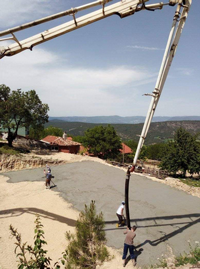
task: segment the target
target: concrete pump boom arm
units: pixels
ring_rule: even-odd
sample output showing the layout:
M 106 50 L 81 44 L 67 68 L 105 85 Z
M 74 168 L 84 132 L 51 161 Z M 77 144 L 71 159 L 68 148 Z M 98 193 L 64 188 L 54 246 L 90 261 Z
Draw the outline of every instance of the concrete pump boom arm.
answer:
M 33 47 L 54 38 L 92 23 L 99 20 L 106 18 L 115 14 L 119 15 L 122 18 L 129 16 L 137 12 L 145 9 L 149 10 L 162 9 L 164 5 L 169 5 L 173 6 L 177 4 L 177 6 L 168 40 L 156 84 L 155 88 L 152 94 L 146 94 L 152 96 L 152 98 L 146 118 L 140 138 L 134 159 L 132 164 L 136 165 L 140 152 L 149 129 L 150 125 L 152 119 L 160 97 L 167 75 L 177 48 L 180 36 L 186 20 L 192 1 L 193 0 L 169 0 L 167 4 L 161 3 L 146 5 L 144 4 L 149 0 L 122 0 L 114 4 L 106 6 L 105 5 L 113 0 L 99 0 L 86 5 L 74 8 L 31 22 L 0 32 L 0 37 L 10 34 L 13 36 L 1 39 L 0 41 L 9 40 L 13 40 L 16 42 L 6 47 L 0 47 L 0 59 L 6 56 L 11 56 L 28 49 L 32 50 Z M 17 39 L 14 33 L 25 29 L 68 15 L 73 15 L 73 20 L 55 27 L 33 36 L 21 41 Z M 78 18 L 75 17 L 75 14 L 80 11 L 93 7 L 98 5 L 102 5 L 102 8 L 98 10 Z
M 187 18 L 190 7 L 192 3 L 192 0 L 186 0 L 184 1 L 179 1 L 174 17 L 170 33 L 169 34 L 168 41 L 166 47 L 161 65 L 158 76 L 155 88 L 152 94 L 145 94 L 152 96 L 151 102 L 149 108 L 142 131 L 136 151 L 135 156 L 133 161 L 133 165 L 135 166 L 143 145 L 146 137 L 154 114 L 161 94 L 171 65 L 176 52 L 176 51 L 181 34 Z
M 112 5 L 106 6 L 104 5 L 113 0 L 101 0 L 103 1 L 98 1 L 76 8 L 66 11 L 32 22 L 4 31 L 0 32 L 0 36 L 4 36 L 9 34 L 13 37 L 8 37 L 1 40 L 0 41 L 9 40 L 13 40 L 16 42 L 6 47 L 0 47 L 0 59 L 6 56 L 12 56 L 24 50 L 33 48 L 34 46 L 59 36 L 107 17 L 116 14 L 122 18 L 133 14 L 138 11 L 145 9 L 149 10 L 160 9 L 166 4 L 159 3 L 146 6 L 145 3 L 149 0 L 122 0 Z M 130 229 L 129 200 L 128 196 L 129 188 L 130 172 L 133 171 L 136 164 L 147 134 L 161 94 L 174 56 L 177 48 L 181 33 L 185 23 L 192 1 L 193 0 L 169 0 L 168 5 L 177 5 L 177 6 L 168 40 L 163 58 L 157 80 L 155 88 L 152 94 L 146 94 L 152 96 L 152 98 L 146 118 L 134 158 L 132 168 L 128 168 L 125 185 L 125 201 L 127 225 Z M 74 20 L 60 25 L 21 41 L 16 38 L 14 32 L 20 31 L 48 21 L 53 20 L 66 15 L 72 15 Z M 98 10 L 78 18 L 74 17 L 76 13 L 81 10 L 96 6 L 97 5 L 102 5 L 102 8 Z
M 161 9 L 165 5 L 173 5 L 177 4 L 181 0 L 169 0 L 169 3 L 165 4 L 161 2 L 161 3 L 152 4 L 145 6 L 145 2 L 149 0 L 122 0 L 114 4 L 106 6 L 107 3 L 113 0 L 99 0 L 101 1 L 96 1 L 89 4 L 74 8 L 31 22 L 0 32 L 0 37 L 10 34 L 12 36 L 0 39 L 0 41 L 10 40 L 14 40 L 16 42 L 8 46 L 0 47 L 0 59 L 6 56 L 11 56 L 28 49 L 32 50 L 33 47 L 54 38 L 87 25 L 99 20 L 103 19 L 116 14 L 123 18 L 131 15 L 141 10 L 145 9 L 152 10 L 157 9 Z M 14 33 L 55 19 L 68 15 L 73 15 L 73 20 L 50 29 L 23 40 L 19 41 Z M 102 8 L 98 10 L 77 18 L 75 16 L 77 12 L 93 7 L 98 5 L 102 5 Z

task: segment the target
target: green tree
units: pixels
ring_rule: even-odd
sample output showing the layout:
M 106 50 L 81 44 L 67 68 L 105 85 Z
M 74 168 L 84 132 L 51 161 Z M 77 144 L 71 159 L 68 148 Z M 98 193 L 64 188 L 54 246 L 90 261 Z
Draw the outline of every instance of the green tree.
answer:
M 134 140 L 130 140 L 123 142 L 133 150 L 134 153 L 136 151 L 137 145 L 138 143 Z
M 73 141 L 79 142 L 80 143 L 84 143 L 85 139 L 84 141 L 84 136 L 71 136 L 73 137 Z
M 37 94 L 35 90 L 31 90 L 27 92 L 23 92 L 19 89 L 11 92 L 10 88 L 3 84 L 0 87 L 0 123 L 4 129 L 6 129 L 8 133 L 8 137 L 7 138 L 9 146 L 12 147 L 12 141 L 16 138 L 18 131 L 19 127 L 23 127 L 28 128 L 31 126 L 36 129 L 44 125 L 45 122 L 48 122 L 48 117 L 47 113 L 49 109 L 48 105 L 42 103 Z
M 179 171 L 181 171 L 183 176 L 184 178 L 187 170 L 190 174 L 199 173 L 200 169 L 200 148 L 199 144 L 196 140 L 196 136 L 191 135 L 191 134 L 184 129 L 183 128 L 179 128 L 176 132 L 174 136 L 174 141 L 168 142 L 164 151 L 164 153 L 160 164 L 161 168 L 166 170 L 175 174 Z
M 107 249 L 105 245 L 106 241 L 105 232 L 103 229 L 105 225 L 103 220 L 103 216 L 102 211 L 98 216 L 96 213 L 95 201 L 92 201 L 89 207 L 85 205 L 85 211 L 82 211 L 80 214 L 76 224 L 76 231 L 75 235 L 68 232 L 66 234 L 67 239 L 69 240 L 69 244 L 65 252 L 64 256 L 63 256 L 67 263 L 65 268 L 68 269 L 77 268 L 81 269 L 83 268 L 96 269 L 97 265 L 101 265 L 104 261 L 109 259 L 109 254 Z
M 120 153 L 119 151 L 122 147 L 120 139 L 115 130 L 112 126 L 108 125 L 107 127 L 99 126 L 89 129 L 85 132 L 84 145 L 84 146 L 88 148 L 89 152 L 95 154 L 93 155 L 98 156 L 104 158 L 104 159 L 109 158 L 114 158 Z
M 36 129 L 37 128 L 30 128 L 29 135 L 29 137 L 34 139 L 39 140 L 49 135 L 61 137 L 63 136 L 63 130 L 61 128 L 50 126 L 46 128 L 45 128 L 42 126 L 41 126 Z
M 29 138 L 37 140 L 40 140 L 45 137 L 44 134 L 44 126 L 39 126 L 41 127 L 35 128 L 30 127 L 29 132 Z
M 160 161 L 162 159 L 164 150 L 165 150 L 166 144 L 162 143 L 158 143 L 160 144 L 155 144 L 147 146 L 147 150 L 146 155 L 148 159 L 154 160 L 158 160 Z
M 51 126 L 50 126 L 46 128 L 45 127 L 43 134 L 44 136 L 43 137 L 50 135 L 62 137 L 63 135 L 63 130 L 60 128 L 55 127 Z
M 145 145 L 144 144 L 139 155 L 139 161 L 140 159 L 143 163 L 147 158 L 147 146 Z

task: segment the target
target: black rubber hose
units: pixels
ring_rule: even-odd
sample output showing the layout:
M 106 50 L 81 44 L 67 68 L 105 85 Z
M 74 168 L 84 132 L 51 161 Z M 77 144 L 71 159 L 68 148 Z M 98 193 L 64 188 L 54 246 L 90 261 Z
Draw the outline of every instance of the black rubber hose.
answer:
M 130 175 L 129 168 L 127 171 L 125 185 L 125 202 L 126 218 L 126 224 L 129 229 L 130 229 L 131 225 L 130 227 L 130 222 L 129 207 L 129 187 Z

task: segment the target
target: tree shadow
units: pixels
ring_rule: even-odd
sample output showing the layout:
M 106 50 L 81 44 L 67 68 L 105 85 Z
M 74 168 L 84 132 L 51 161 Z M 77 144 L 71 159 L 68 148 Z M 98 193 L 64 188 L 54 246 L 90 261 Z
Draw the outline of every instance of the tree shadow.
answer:
M 3 218 L 11 218 L 19 216 L 25 214 L 31 214 L 36 215 L 36 214 L 44 218 L 50 219 L 56 221 L 63 223 L 64 223 L 70 226 L 75 227 L 76 223 L 76 221 L 70 218 L 65 217 L 46 211 L 41 209 L 29 207 L 27 208 L 17 208 L 4 210 L 0 211 L 0 219 Z M 3 216 L 3 215 L 7 215 L 8 216 Z

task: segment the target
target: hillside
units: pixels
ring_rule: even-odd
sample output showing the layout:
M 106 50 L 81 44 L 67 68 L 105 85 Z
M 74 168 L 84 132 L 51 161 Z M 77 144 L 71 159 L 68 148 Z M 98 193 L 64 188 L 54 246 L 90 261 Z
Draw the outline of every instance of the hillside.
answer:
M 200 121 L 169 121 L 167 122 L 152 122 L 147 136 L 145 144 L 149 144 L 163 142 L 167 141 L 168 139 L 172 139 L 176 130 L 180 127 L 182 127 L 189 131 L 191 134 L 195 134 L 200 133 Z M 57 120 L 53 120 L 48 122 L 45 127 L 51 126 L 49 125 L 54 126 L 62 129 L 71 135 L 76 136 L 83 136 L 85 131 L 89 128 L 92 128 L 100 124 L 84 123 L 80 122 L 69 122 Z M 134 140 L 138 141 L 143 125 L 142 123 L 138 124 L 111 124 L 115 129 L 118 135 L 124 140 L 134 139 Z M 105 126 L 108 124 L 102 124 L 101 125 Z
M 104 124 L 102 123 L 109 124 L 135 124 L 144 123 L 146 117 L 142 116 L 135 116 L 123 117 L 115 115 L 112 116 L 95 116 L 87 117 L 81 116 L 61 117 L 50 117 L 49 120 L 60 120 L 70 122 L 78 122 L 100 124 L 98 123 Z M 200 116 L 181 116 L 177 117 L 177 116 L 172 117 L 166 116 L 154 116 L 152 120 L 152 122 L 180 121 L 184 121 L 188 120 L 192 121 L 196 121 L 200 120 Z

